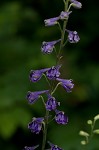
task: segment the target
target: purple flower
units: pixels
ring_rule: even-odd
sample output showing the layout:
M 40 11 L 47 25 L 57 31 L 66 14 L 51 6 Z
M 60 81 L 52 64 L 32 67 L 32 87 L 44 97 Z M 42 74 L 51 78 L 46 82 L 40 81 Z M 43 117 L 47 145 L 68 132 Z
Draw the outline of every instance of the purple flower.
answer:
M 65 112 L 61 111 L 56 110 L 55 121 L 59 124 L 63 124 L 63 125 L 68 123 L 68 117 L 64 115 L 64 113 Z
M 39 98 L 41 94 L 49 92 L 47 91 L 49 90 L 45 90 L 43 91 L 38 91 L 34 92 L 28 91 L 27 96 L 26 97 L 28 101 L 30 104 L 34 104 L 38 98 Z
M 62 65 L 57 65 L 59 66 L 54 66 L 49 69 L 46 73 L 46 76 L 49 78 L 47 79 L 54 80 L 60 76 L 60 74 L 59 70 L 61 66 Z
M 45 40 L 42 44 L 41 50 L 44 54 L 48 54 L 52 53 L 54 46 L 54 45 L 60 41 L 60 39 L 58 40 L 49 42 L 45 42 Z
M 41 78 L 43 73 L 47 71 L 48 70 L 49 70 L 47 67 L 46 69 L 36 70 L 31 70 L 30 72 L 30 76 L 29 74 L 30 81 L 35 82 L 39 81 Z
M 68 41 L 71 43 L 75 43 L 79 42 L 80 39 L 77 32 L 76 31 L 72 31 L 66 30 L 69 34 L 68 35 Z
M 28 127 L 31 131 L 32 132 L 37 133 L 35 134 L 39 134 L 39 132 L 40 132 L 42 128 L 42 124 L 44 120 L 44 118 L 33 118 L 32 123 L 31 121 L 28 125 Z
M 39 146 L 37 145 L 35 146 L 29 147 L 25 146 L 24 149 L 25 150 L 34 150 Z
M 76 0 L 70 0 L 70 2 L 71 2 L 73 7 L 76 8 L 80 9 L 82 6 L 82 4 Z
M 56 24 L 57 24 L 57 22 L 59 19 L 59 17 L 55 17 L 53 18 L 52 18 L 44 20 L 45 24 L 45 26 L 52 26 Z
M 64 88 L 67 92 L 71 92 L 71 90 L 74 86 L 74 84 L 73 84 L 71 79 L 68 80 L 64 79 L 57 78 L 56 80 L 60 82 L 60 83 Z
M 49 145 L 51 146 L 50 150 L 62 150 L 62 148 L 61 148 L 56 145 L 55 145 L 48 141 Z
M 50 111 L 55 110 L 58 105 L 60 105 L 60 102 L 57 102 L 55 98 L 50 95 L 48 95 L 48 99 L 46 103 L 46 109 Z
M 70 14 L 72 13 L 72 11 L 68 12 L 63 11 L 59 14 L 61 15 L 59 16 L 61 20 L 68 19 Z

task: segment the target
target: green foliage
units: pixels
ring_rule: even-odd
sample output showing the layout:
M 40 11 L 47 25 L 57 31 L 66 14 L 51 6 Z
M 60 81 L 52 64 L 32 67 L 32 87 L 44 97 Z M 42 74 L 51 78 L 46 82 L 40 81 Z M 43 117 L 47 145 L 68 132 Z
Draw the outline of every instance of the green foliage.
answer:
M 3 137 L 4 138 L 10 138 L 14 133 L 17 129 L 18 125 L 19 126 L 25 129 L 26 127 L 26 122 L 28 123 L 31 118 L 30 114 L 28 110 L 24 108 L 23 109 L 20 107 L 16 108 L 18 107 L 13 107 L 15 108 L 7 108 L 7 109 L 6 111 L 2 111 L 2 113 L 0 115 L 0 133 Z

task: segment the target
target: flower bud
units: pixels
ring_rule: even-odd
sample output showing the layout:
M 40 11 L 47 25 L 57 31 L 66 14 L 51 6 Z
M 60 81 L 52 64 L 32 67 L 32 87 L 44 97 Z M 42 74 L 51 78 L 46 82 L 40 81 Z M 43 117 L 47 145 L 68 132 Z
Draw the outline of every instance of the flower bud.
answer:
M 61 20 L 64 20 L 69 18 L 69 16 L 72 12 L 73 11 L 67 12 L 63 11 L 59 14 L 61 15 L 59 16 Z
M 82 8 L 82 4 L 76 0 L 70 0 L 70 2 L 71 2 L 73 7 L 78 9 Z
M 87 137 L 86 136 L 88 137 L 90 135 L 88 133 L 84 131 L 80 131 L 79 134 L 79 135 Z
M 99 114 L 94 117 L 94 121 L 98 120 L 99 118 Z
M 53 17 L 55 18 L 46 19 L 44 20 L 45 24 L 45 26 L 53 26 L 59 22 L 57 22 L 59 19 L 59 17 Z
M 87 124 L 92 125 L 92 120 L 88 120 L 87 123 Z
M 93 131 L 93 133 L 98 134 L 99 134 L 99 129 L 97 129 Z
M 86 141 L 82 140 L 84 141 L 81 141 L 82 146 L 83 145 L 86 145 L 87 144 Z

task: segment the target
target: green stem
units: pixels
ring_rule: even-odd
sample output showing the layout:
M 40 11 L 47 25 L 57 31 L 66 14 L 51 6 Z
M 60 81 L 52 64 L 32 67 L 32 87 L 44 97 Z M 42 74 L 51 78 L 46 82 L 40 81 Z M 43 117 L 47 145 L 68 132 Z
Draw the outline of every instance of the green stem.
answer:
M 94 120 L 91 126 L 91 130 L 90 139 L 91 140 L 93 136 L 93 132 L 95 124 L 95 122 Z
M 45 150 L 46 141 L 47 135 L 48 123 L 49 112 L 50 111 L 46 110 L 45 121 L 45 123 L 43 133 L 43 139 L 42 146 L 42 150 Z
M 93 132 L 95 124 L 95 121 L 93 121 L 93 123 L 91 125 L 91 131 L 89 139 L 87 136 L 86 139 L 87 145 L 89 143 L 93 136 Z
M 62 30 L 60 23 L 59 22 L 57 23 L 59 28 L 61 32 L 61 35 L 63 31 Z
M 63 47 L 67 44 L 68 40 L 67 39 L 63 45 Z
M 42 75 L 45 77 L 45 78 L 48 84 L 50 89 L 51 89 L 51 85 L 45 74 Z
M 65 0 L 63 0 L 63 1 L 65 5 Z
M 69 12 L 70 9 L 73 4 L 72 2 L 69 6 L 69 7 L 67 11 Z
M 51 94 L 52 95 L 53 95 L 57 88 L 61 83 L 60 81 L 56 86 Z
M 45 104 L 43 96 L 40 96 L 44 105 L 45 108 Z
M 63 47 L 64 39 L 65 35 L 65 31 L 67 24 L 68 20 L 65 20 L 63 24 L 63 28 L 61 34 L 61 40 L 60 47 L 57 57 L 57 62 L 58 64 L 61 58 L 61 51 Z M 65 2 L 65 6 L 64 11 L 67 11 L 68 7 L 68 4 L 69 0 L 68 0 Z

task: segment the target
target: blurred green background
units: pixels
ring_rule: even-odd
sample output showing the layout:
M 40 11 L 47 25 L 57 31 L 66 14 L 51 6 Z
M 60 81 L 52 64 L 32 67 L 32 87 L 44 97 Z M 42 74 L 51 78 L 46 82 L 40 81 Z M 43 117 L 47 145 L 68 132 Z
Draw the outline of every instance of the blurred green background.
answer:
M 60 38 L 59 30 L 56 26 L 52 27 L 45 27 L 43 20 L 51 17 L 58 16 L 63 9 L 63 5 L 62 0 L 17 0 L 4 0 L 0 2 L 0 149 L 7 150 L 21 150 L 26 145 L 31 146 L 32 144 L 37 145 L 35 144 L 41 143 L 42 137 L 42 132 L 38 135 L 33 134 L 27 129 L 27 125 L 31 120 L 32 116 L 43 116 L 44 112 L 41 101 L 37 101 L 35 105 L 31 106 L 27 103 L 26 96 L 28 90 L 33 91 L 47 89 L 47 85 L 43 78 L 39 82 L 34 84 L 30 82 L 28 77 L 31 69 L 37 69 L 54 66 L 55 62 L 55 59 L 53 55 L 42 55 L 40 49 L 42 41 L 49 41 L 56 40 Z M 70 16 L 67 28 L 71 30 L 75 30 L 78 32 L 81 39 L 79 43 L 75 44 L 70 44 L 68 43 L 64 50 L 64 57 L 62 61 L 63 65 L 61 71 L 62 75 L 61 76 L 62 78 L 73 79 L 75 86 L 71 94 L 66 93 L 64 89 L 60 87 L 59 88 L 56 94 L 56 98 L 61 102 L 61 110 L 64 110 L 69 117 L 69 123 L 65 126 L 61 126 L 54 123 L 50 124 L 49 128 L 48 139 L 53 143 L 58 145 L 66 150 L 82 150 L 85 148 L 80 145 L 80 142 L 83 138 L 78 135 L 79 130 L 83 129 L 86 131 L 90 131 L 90 127 L 87 127 L 86 123 L 88 119 L 92 119 L 95 115 L 99 113 L 99 57 L 98 53 L 99 33 L 99 10 L 98 8 L 99 4 L 98 0 L 89 0 L 85 1 L 81 1 L 83 5 L 82 9 L 78 10 L 72 8 L 73 13 Z M 90 144 L 87 148 L 87 150 L 99 150 L 99 136 L 95 136 Z M 99 122 L 96 127 L 99 128 Z

